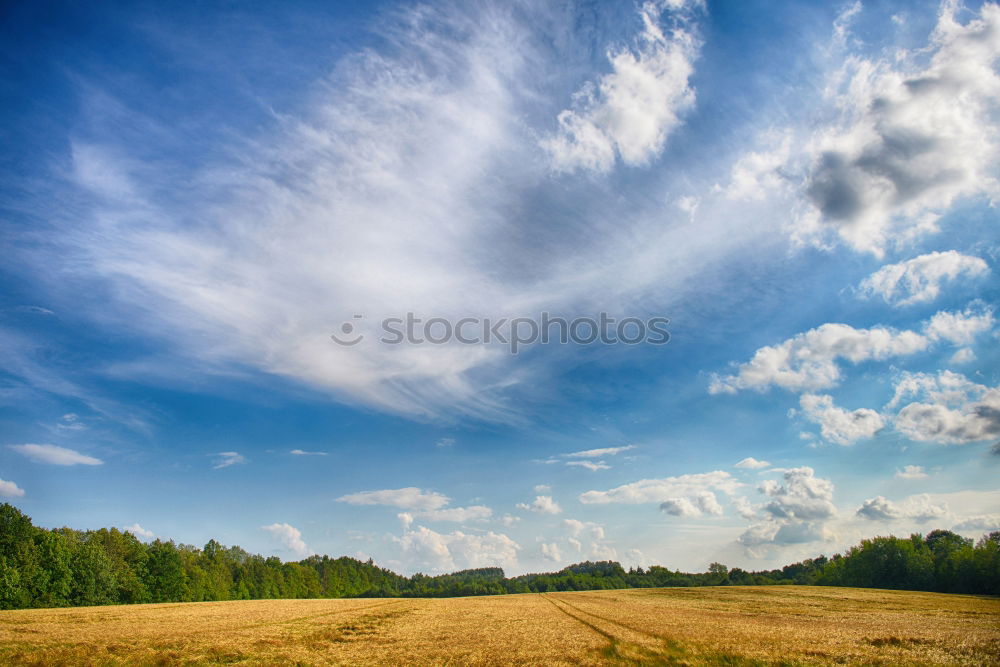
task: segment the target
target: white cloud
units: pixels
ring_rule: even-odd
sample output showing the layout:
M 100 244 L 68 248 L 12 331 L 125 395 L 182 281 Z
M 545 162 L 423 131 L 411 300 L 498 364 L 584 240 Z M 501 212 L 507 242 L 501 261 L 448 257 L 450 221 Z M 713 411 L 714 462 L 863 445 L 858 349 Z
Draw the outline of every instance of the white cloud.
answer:
M 1000 514 L 987 514 L 968 517 L 953 526 L 953 530 L 957 532 L 976 532 L 987 533 L 1000 530 Z
M 557 543 L 543 543 L 541 546 L 542 553 L 544 558 L 557 563 L 563 560 L 560 550 Z
M 566 466 L 572 466 L 583 467 L 593 471 L 609 469 L 612 467 L 608 465 L 603 461 L 577 461 L 566 461 Z
M 104 462 L 94 457 L 82 454 L 74 450 L 49 444 L 23 444 L 21 445 L 8 445 L 9 448 L 22 454 L 35 462 L 64 466 L 81 465 L 100 465 Z
M 865 500 L 861 507 L 857 510 L 856 514 L 863 517 L 871 520 L 886 521 L 896 520 L 902 517 L 902 512 L 897 509 L 892 502 L 880 495 L 871 499 Z
M 786 470 L 783 475 L 786 484 L 782 485 L 772 480 L 765 480 L 758 489 L 770 499 L 762 509 L 776 519 L 821 520 L 828 519 L 836 514 L 836 508 L 832 501 L 834 486 L 829 480 L 815 477 L 814 470 L 807 466 Z
M 292 449 L 289 453 L 296 456 L 326 456 L 329 454 L 327 452 L 317 451 L 306 451 L 299 449 Z
M 500 520 L 503 525 L 507 527 L 512 526 L 522 519 L 510 514 L 505 514 Z
M 574 548 L 577 553 L 582 552 L 582 543 L 577 539 L 572 537 L 567 539 L 567 542 Z
M 758 460 L 752 457 L 747 457 L 735 464 L 733 467 L 747 469 L 758 469 L 765 468 L 771 465 L 769 461 Z
M 746 498 L 741 496 L 733 499 L 733 506 L 737 513 L 744 519 L 751 520 L 756 517 L 756 512 L 750 502 Z
M 924 523 L 934 520 L 940 520 L 948 515 L 948 509 L 947 504 L 934 504 L 926 493 L 908 497 L 903 503 L 897 505 L 880 495 L 865 501 L 855 514 L 869 520 L 886 522 L 904 519 L 910 519 L 920 523 Z
M 603 540 L 605 537 L 604 527 L 600 524 L 593 522 L 587 522 L 574 519 L 565 519 L 564 524 L 572 537 L 577 538 L 583 535 L 587 535 L 596 540 Z
M 62 416 L 59 423 L 56 424 L 56 428 L 60 430 L 81 431 L 87 429 L 87 426 L 81 422 L 78 415 L 74 413 L 67 413 Z
M 978 17 L 962 26 L 955 15 L 966 10 L 957 2 L 944 2 L 928 48 L 896 52 L 893 59 L 872 60 L 850 55 L 831 83 L 827 107 L 836 114 L 791 153 L 807 155 L 809 163 L 801 187 L 808 209 L 797 221 L 801 238 L 821 239 L 832 229 L 854 249 L 881 255 L 885 247 L 937 229 L 937 218 L 959 198 L 980 195 L 995 196 L 998 189 L 992 172 L 997 160 L 997 144 L 994 133 L 983 129 L 993 127 L 993 115 L 1000 92 L 1000 77 L 993 67 L 1000 49 L 1000 7 L 984 3 Z
M 462 507 L 428 510 L 416 512 L 416 516 L 431 521 L 445 521 L 462 523 L 474 520 L 484 520 L 492 517 L 492 509 L 485 506 L 476 505 L 474 506 Z
M 574 108 L 562 111 L 558 116 L 559 132 L 541 143 L 550 154 L 553 167 L 561 172 L 583 169 L 605 172 L 613 167 L 617 158 L 627 165 L 642 166 L 660 154 L 669 134 L 680 122 L 679 115 L 694 104 L 694 92 L 687 83 L 693 72 L 693 61 L 698 52 L 699 42 L 687 24 L 687 13 L 674 13 L 675 25 L 666 33 L 660 22 L 663 3 L 647 2 L 639 10 L 645 29 L 638 35 L 634 49 L 622 49 L 608 53 L 613 71 L 603 76 L 596 85 L 588 84 L 575 95 Z M 667 3 L 674 10 L 686 9 L 683 4 Z
M 709 388 L 710 393 L 734 393 L 742 389 L 763 390 L 773 385 L 790 390 L 813 390 L 834 387 L 840 382 L 841 374 L 837 361 L 842 359 L 855 363 L 870 360 L 884 360 L 892 357 L 909 355 L 927 348 L 930 340 L 914 331 L 897 331 L 887 328 L 856 329 L 846 324 L 827 323 L 785 341 L 776 346 L 766 346 L 758 349 L 750 361 L 740 365 L 737 374 L 723 377 L 714 376 Z
M 932 317 L 925 327 L 925 334 L 932 340 L 946 340 L 956 345 L 970 345 L 978 335 L 990 330 L 994 324 L 993 313 L 988 309 L 982 309 L 978 311 L 969 308 L 961 312 L 939 312 Z
M 696 517 L 706 515 L 721 516 L 723 512 L 714 493 L 707 491 L 700 491 L 686 497 L 669 498 L 660 504 L 660 509 L 669 515 L 683 517 Z
M 453 446 L 456 442 L 454 438 L 449 438 L 445 437 L 447 438 L 442 438 L 438 440 L 435 444 L 435 446 L 441 448 L 445 448 Z
M 971 382 L 963 375 L 946 370 L 934 375 L 919 373 L 904 373 L 896 385 L 894 396 L 887 407 L 891 409 L 902 403 L 904 398 L 915 395 L 920 400 L 906 404 L 894 417 L 894 427 L 911 440 L 934 442 L 945 444 L 961 444 L 986 440 L 1000 435 L 1000 388 L 992 388 Z
M 925 523 L 931 521 L 937 521 L 943 519 L 950 513 L 947 504 L 943 503 L 938 505 L 934 504 L 928 494 L 920 494 L 918 495 L 909 497 L 904 503 L 902 507 L 906 515 L 919 523 Z
M 613 546 L 597 542 L 595 542 L 590 544 L 590 557 L 594 560 L 618 560 L 617 550 Z
M 588 491 L 580 495 L 579 501 L 586 504 L 598 504 L 619 503 L 630 504 L 679 502 L 679 499 L 686 499 L 697 509 L 714 514 L 718 503 L 713 504 L 714 494 L 711 501 L 706 498 L 705 494 L 715 490 L 731 495 L 742 485 L 726 471 L 713 471 L 708 473 L 692 474 L 656 479 L 647 479 L 623 485 L 607 491 Z
M 813 422 L 820 425 L 822 436 L 829 441 L 842 445 L 850 445 L 860 439 L 870 438 L 886 425 L 879 412 L 865 408 L 848 411 L 834 405 L 832 396 L 826 395 L 805 394 L 800 397 L 800 403 L 804 415 Z
M 635 449 L 635 445 L 622 446 L 592 449 L 579 451 L 561 455 L 568 458 L 586 458 L 591 459 L 606 456 L 612 456 L 624 451 Z
M 938 297 L 943 282 L 954 280 L 960 276 L 975 277 L 983 276 L 990 273 L 986 262 L 977 257 L 962 254 L 952 250 L 944 252 L 932 252 L 901 262 L 884 266 L 861 282 L 859 287 L 865 294 L 881 296 L 886 302 L 896 306 L 902 306 L 931 301 Z
M 789 152 L 791 147 L 790 134 L 786 132 L 778 135 L 771 131 L 763 139 L 770 145 L 764 150 L 747 152 L 734 163 L 730 175 L 730 182 L 724 191 L 728 198 L 736 200 L 763 200 L 767 192 L 784 187 L 787 179 L 781 173 L 789 158 Z
M 239 464 L 243 464 L 247 463 L 247 459 L 242 455 L 237 452 L 230 451 L 228 452 L 221 452 L 216 455 L 218 457 L 215 462 L 214 469 L 220 469 Z
M 835 537 L 826 525 L 838 514 L 833 499 L 834 486 L 829 480 L 816 477 L 810 466 L 783 470 L 784 485 L 771 480 L 765 480 L 758 489 L 767 499 L 760 509 L 765 519 L 752 524 L 740 535 L 737 541 L 751 557 L 761 557 L 767 550 L 822 540 L 830 540 Z M 737 509 L 744 518 L 753 519 L 757 514 L 745 500 Z
M 380 505 L 396 507 L 407 510 L 427 511 L 438 510 L 449 503 L 450 499 L 446 496 L 437 492 L 429 491 L 424 491 L 416 487 L 406 487 L 404 488 L 368 491 L 344 495 L 338 498 L 337 501 L 355 505 Z
M 517 503 L 517 508 L 530 511 L 541 514 L 550 514 L 554 515 L 563 512 L 558 503 L 553 500 L 551 496 L 543 495 L 539 495 L 530 504 L 524 503 Z
M 6 480 L 0 479 L 0 497 L 15 498 L 24 497 L 25 491 L 18 486 L 15 482 Z
M 300 558 L 307 558 L 312 552 L 302 538 L 300 531 L 287 523 L 275 523 L 267 526 L 261 526 L 262 530 L 266 531 L 285 548 Z
M 441 572 L 453 571 L 460 568 L 476 568 L 494 566 L 511 568 L 517 566 L 517 552 L 521 547 L 506 535 L 490 531 L 483 535 L 472 535 L 457 531 L 446 534 L 439 533 L 419 525 L 415 530 L 406 530 L 401 537 L 394 537 L 393 540 L 401 546 L 408 561 L 418 566 L 428 567 L 434 571 Z
M 641 567 L 647 564 L 648 560 L 641 550 L 634 548 L 626 550 L 625 563 L 630 567 Z
M 974 351 L 970 348 L 959 348 L 950 358 L 948 363 L 955 364 L 966 364 L 975 361 L 977 357 Z
M 123 530 L 130 532 L 137 537 L 143 537 L 141 538 L 151 539 L 155 536 L 153 531 L 145 529 L 139 523 L 135 523 L 132 525 L 124 528 Z
M 546 494 L 551 492 L 551 486 L 544 484 L 538 484 L 540 485 L 535 485 L 533 489 L 536 494 Z
M 898 470 L 895 475 L 896 478 L 903 479 L 926 479 L 928 476 L 923 467 L 915 465 L 905 465 L 902 470 Z
M 610 304 L 654 300 L 658 310 L 700 288 L 705 282 L 692 279 L 765 238 L 758 225 L 737 224 L 730 214 L 698 218 L 700 234 L 690 234 L 689 220 L 666 219 L 649 207 L 648 183 L 628 183 L 611 199 L 587 177 L 565 177 L 554 190 L 550 166 L 537 140 L 545 130 L 529 124 L 551 111 L 551 93 L 575 85 L 595 33 L 577 30 L 570 4 L 448 3 L 398 7 L 373 24 L 383 48 L 349 53 L 307 91 L 295 114 L 280 114 L 248 135 L 227 131 L 205 150 L 215 158 L 196 169 L 129 158 L 139 144 L 121 136 L 120 125 L 143 126 L 166 144 L 181 138 L 174 119 L 149 118 L 127 110 L 110 119 L 95 117 L 84 138 L 75 137 L 76 181 L 93 213 L 63 215 L 73 267 L 118 297 L 99 317 L 140 327 L 151 340 L 170 343 L 160 359 L 141 363 L 142 380 L 190 378 L 177 367 L 199 372 L 249 369 L 290 379 L 329 398 L 422 419 L 471 417 L 500 421 L 524 420 L 527 402 L 513 396 L 540 386 L 567 350 L 543 352 L 529 364 L 497 345 L 379 345 L 379 321 L 411 312 L 455 319 L 467 316 L 496 317 L 539 312 L 594 313 Z M 662 44 L 654 37 L 655 21 L 632 51 L 615 52 L 609 77 L 595 77 L 595 103 L 576 105 L 568 112 L 614 135 L 621 160 L 637 160 L 665 127 L 661 107 L 642 105 L 636 112 L 661 125 L 655 132 L 618 108 L 640 99 L 636 76 L 659 72 L 684 30 L 664 31 Z M 568 203 L 579 212 L 566 235 L 545 234 L 545 221 L 558 217 Z M 338 345 L 329 338 L 349 324 L 366 339 L 352 347 Z M 120 376 L 135 377 L 141 365 L 118 366 Z M 515 274 L 495 271 L 497 266 L 521 266 Z M 654 76 L 648 90 L 662 90 L 662 82 Z M 570 149 L 573 136 L 560 135 Z

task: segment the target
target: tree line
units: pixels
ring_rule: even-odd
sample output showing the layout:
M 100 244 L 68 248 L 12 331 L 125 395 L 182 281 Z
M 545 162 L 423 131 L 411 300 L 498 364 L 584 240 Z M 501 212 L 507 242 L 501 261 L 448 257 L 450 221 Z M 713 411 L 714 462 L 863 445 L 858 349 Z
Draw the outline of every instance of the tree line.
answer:
M 686 573 L 659 566 L 626 569 L 612 561 L 576 563 L 557 572 L 506 577 L 501 567 L 481 568 L 434 576 L 421 574 L 405 577 L 366 561 L 315 555 L 297 562 L 283 562 L 278 558 L 250 554 L 238 546 L 226 547 L 211 539 L 203 548 L 157 539 L 145 544 L 131 533 L 114 528 L 84 531 L 67 528 L 47 529 L 34 526 L 30 518 L 12 505 L 0 504 L 0 609 L 164 602 L 187 602 L 241 599 L 366 597 L 442 597 L 560 591 L 682 586 L 798 584 L 887 588 L 1000 595 L 1000 532 L 992 533 L 975 542 L 947 530 L 935 530 L 923 536 L 873 538 L 829 559 L 822 556 L 768 571 L 750 572 L 713 563 L 705 573 Z

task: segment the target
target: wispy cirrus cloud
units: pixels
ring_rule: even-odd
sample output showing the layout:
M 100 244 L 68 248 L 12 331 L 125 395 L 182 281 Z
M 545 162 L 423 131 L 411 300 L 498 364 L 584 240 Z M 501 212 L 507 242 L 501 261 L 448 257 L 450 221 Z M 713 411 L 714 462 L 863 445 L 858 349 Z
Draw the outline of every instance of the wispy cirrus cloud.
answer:
M 520 417 L 508 399 L 512 393 L 531 390 L 530 378 L 544 378 L 569 351 L 555 349 L 526 365 L 493 346 L 373 344 L 381 319 L 414 312 L 425 317 L 511 316 L 541 311 L 583 312 L 621 305 L 658 309 L 692 289 L 689 277 L 709 268 L 761 232 L 720 215 L 699 220 L 700 236 L 686 232 L 691 210 L 655 210 L 643 196 L 611 196 L 590 177 L 562 174 L 558 190 L 538 140 L 557 85 L 538 63 L 563 61 L 559 49 L 577 46 L 590 35 L 574 33 L 558 7 L 538 5 L 513 10 L 492 4 L 447 4 L 396 9 L 379 26 L 387 48 L 345 56 L 295 113 L 281 116 L 253 136 L 228 133 L 201 170 L 143 161 L 96 112 L 85 135 L 71 137 L 73 184 L 92 208 L 84 225 L 74 210 L 68 243 L 81 278 L 109 285 L 117 301 L 99 317 L 148 325 L 147 337 L 164 342 L 167 352 L 209 369 L 250 368 L 290 378 L 340 400 L 425 419 L 461 416 L 510 421 Z M 626 165 L 641 165 L 659 154 L 687 99 L 700 3 L 645 3 L 632 18 L 630 48 L 608 43 L 595 46 L 612 52 L 612 73 L 596 79 L 594 99 L 566 111 L 598 129 Z M 173 118 L 140 117 L 120 101 L 115 112 L 169 142 Z M 335 345 L 328 336 L 347 321 L 368 337 L 354 348 Z M 568 217 L 561 212 L 586 200 L 601 206 Z M 544 231 L 548 219 L 574 233 L 551 235 Z M 674 284 L 670 294 L 651 297 L 653 284 Z M 555 41 L 541 27 L 569 31 Z M 184 191 L 183 202 L 164 194 Z
M 8 445 L 9 448 L 23 455 L 36 462 L 64 466 L 82 465 L 93 466 L 102 465 L 103 461 L 95 457 L 83 454 L 72 449 L 49 444 L 22 444 L 18 445 Z
M 220 452 L 214 455 L 216 459 L 213 466 L 214 469 L 221 469 L 236 465 L 248 463 L 248 461 L 246 457 L 239 453 L 234 451 L 228 451 L 226 452 Z

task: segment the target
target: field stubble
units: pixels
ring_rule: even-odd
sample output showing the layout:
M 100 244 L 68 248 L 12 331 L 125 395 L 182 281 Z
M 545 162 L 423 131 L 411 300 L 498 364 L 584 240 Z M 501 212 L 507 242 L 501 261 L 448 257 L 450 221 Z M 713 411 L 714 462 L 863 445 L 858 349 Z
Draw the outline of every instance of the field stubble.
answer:
M 1000 599 L 897 591 L 780 586 L 776 587 L 676 588 L 433 599 L 280 600 L 167 604 L 0 612 L 0 663 L 26 665 L 182 665 L 186 664 L 307 665 L 723 665 L 872 664 L 895 665 L 1000 665 Z

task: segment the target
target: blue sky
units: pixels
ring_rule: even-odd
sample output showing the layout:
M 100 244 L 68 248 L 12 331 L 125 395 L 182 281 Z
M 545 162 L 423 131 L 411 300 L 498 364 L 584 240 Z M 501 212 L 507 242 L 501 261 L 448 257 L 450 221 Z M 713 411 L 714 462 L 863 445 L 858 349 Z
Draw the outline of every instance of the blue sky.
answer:
M 642 3 L 204 3 L 195 10 L 152 3 L 29 3 L 4 9 L 0 298 L 0 493 L 44 526 L 118 527 L 199 546 L 210 538 L 288 559 L 314 552 L 364 557 L 407 574 L 500 564 L 510 573 L 549 570 L 589 558 L 703 571 L 712 560 L 755 570 L 840 550 L 869 535 L 951 528 L 971 537 L 1000 528 L 1000 357 L 995 309 L 1000 291 L 1000 236 L 997 231 L 1000 8 L 992 4 L 663 1 Z M 538 318 L 543 311 L 560 317 L 670 318 L 668 345 L 532 344 L 514 354 L 500 344 L 387 345 L 376 340 L 377 323 L 387 317 Z M 357 346 L 340 346 L 330 338 L 347 321 L 366 336 Z

